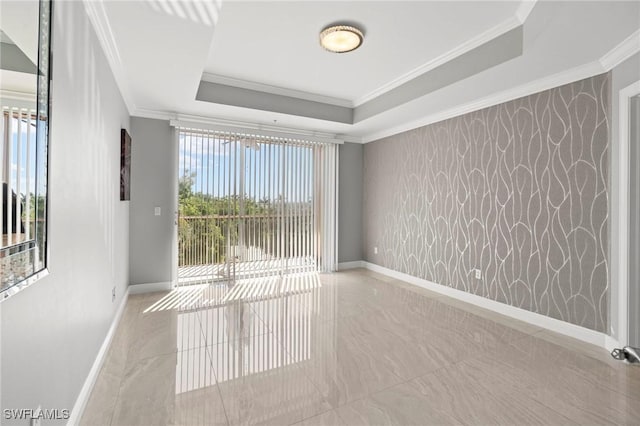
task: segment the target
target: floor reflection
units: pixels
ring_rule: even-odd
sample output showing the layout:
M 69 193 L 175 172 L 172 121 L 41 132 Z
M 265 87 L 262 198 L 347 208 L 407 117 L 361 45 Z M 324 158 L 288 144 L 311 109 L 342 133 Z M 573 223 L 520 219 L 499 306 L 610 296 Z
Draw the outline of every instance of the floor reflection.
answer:
M 321 287 L 318 273 L 299 273 L 280 276 L 270 276 L 238 280 L 231 282 L 224 281 L 211 284 L 204 284 L 179 286 L 156 302 L 145 308 L 144 313 L 166 310 L 177 310 L 181 311 L 229 304 L 231 302 L 247 302 L 271 299 L 299 294 L 304 294 Z
M 177 310 L 177 335 L 176 394 L 180 396 L 176 413 L 176 421 L 181 422 L 183 417 L 192 422 L 201 419 L 203 424 L 216 423 L 218 419 L 189 414 L 185 400 L 196 400 L 214 406 L 220 401 L 220 406 L 230 423 L 253 423 L 272 422 L 287 424 L 324 411 L 329 408 L 319 390 L 307 376 L 312 354 L 325 352 L 313 347 L 330 341 L 325 329 L 320 327 L 323 316 L 318 314 L 331 287 L 324 287 L 317 272 L 240 280 L 231 286 L 219 285 L 178 288 L 147 308 L 144 312 L 157 312 L 168 309 Z M 200 404 L 190 404 L 195 411 L 204 409 Z M 202 399 L 199 394 L 208 394 L 211 401 Z M 214 410 L 210 409 L 209 414 L 216 417 Z
M 308 274 L 237 282 L 236 286 L 181 288 L 167 294 L 131 295 L 80 424 L 87 425 L 187 425 L 294 424 L 304 420 L 306 424 L 569 424 L 640 424 L 640 371 L 615 362 L 605 351 L 478 308 L 363 270 L 328 274 Z

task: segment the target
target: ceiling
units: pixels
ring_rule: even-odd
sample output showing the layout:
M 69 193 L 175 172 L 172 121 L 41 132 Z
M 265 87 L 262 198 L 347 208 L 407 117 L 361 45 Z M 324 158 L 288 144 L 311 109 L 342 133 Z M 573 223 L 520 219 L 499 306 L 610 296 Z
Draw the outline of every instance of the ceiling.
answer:
M 204 71 L 208 73 L 347 100 L 351 105 L 388 83 L 416 69 L 514 16 L 519 6 L 519 2 L 350 2 L 233 2 L 223 4 Z M 354 22 L 365 31 L 365 41 L 361 48 L 348 54 L 335 54 L 320 48 L 319 32 L 331 22 Z
M 19 47 L 22 52 L 24 52 L 31 62 L 36 63 L 37 59 L 38 25 L 38 3 L 34 1 L 1 0 L 0 5 L 0 29 L 11 42 Z
M 640 2 L 590 1 L 583 2 L 527 1 L 484 2 L 432 1 L 362 1 L 349 2 L 279 1 L 121 1 L 85 1 L 86 8 L 99 36 L 131 114 L 137 116 L 212 121 L 336 134 L 347 140 L 365 142 L 443 118 L 604 72 L 624 55 L 640 48 Z M 319 47 L 318 32 L 326 25 L 338 22 L 358 23 L 366 35 L 362 48 L 347 54 L 332 54 Z
M 23 105 L 31 107 L 35 104 L 36 82 L 37 43 L 38 35 L 38 3 L 31 1 L 13 1 L 3 0 L 0 4 L 0 102 L 4 107 L 9 97 L 11 105 L 18 105 L 14 99 L 29 100 Z

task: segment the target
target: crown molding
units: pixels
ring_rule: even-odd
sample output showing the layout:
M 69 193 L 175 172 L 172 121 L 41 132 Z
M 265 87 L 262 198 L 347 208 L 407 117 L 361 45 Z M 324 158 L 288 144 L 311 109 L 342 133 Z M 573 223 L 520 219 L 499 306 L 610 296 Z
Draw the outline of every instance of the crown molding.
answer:
M 523 23 L 533 8 L 537 0 L 523 0 L 515 15 L 495 26 L 440 56 L 386 84 L 353 102 L 349 100 L 326 96 L 318 94 L 238 79 L 206 72 L 202 74 L 201 80 L 279 95 L 295 97 L 301 99 L 333 105 L 352 108 L 391 90 L 418 76 L 451 60 L 509 31 Z M 125 74 L 121 56 L 102 0 L 83 0 L 86 12 L 98 38 L 130 115 L 165 120 L 176 120 L 177 114 L 169 112 L 142 108 L 138 108 L 135 104 Z M 252 123 L 237 122 L 214 119 L 215 124 L 247 128 L 251 128 Z M 364 143 L 364 138 L 339 135 L 345 141 L 355 143 Z M 273 131 L 287 131 L 287 129 L 276 126 L 271 126 L 277 128 Z M 300 129 L 288 129 L 298 133 Z
M 105 53 L 115 79 L 131 116 L 167 120 L 182 120 L 197 123 L 256 130 L 261 130 L 312 136 L 338 138 L 350 143 L 366 143 L 443 120 L 546 90 L 608 71 L 640 51 L 640 30 L 637 30 L 598 60 L 546 77 L 416 120 L 376 132 L 368 133 L 361 137 L 333 134 L 300 129 L 246 122 L 180 114 L 164 111 L 136 107 L 127 83 L 122 62 L 102 0 L 83 0 L 87 13 Z M 504 33 L 524 24 L 537 3 L 537 0 L 524 0 L 520 4 L 515 14 L 510 18 L 438 57 L 384 85 L 353 102 L 345 99 L 334 98 L 312 93 L 263 84 L 209 73 L 202 73 L 202 81 L 206 81 L 329 104 L 348 107 L 358 106 L 374 98 L 499 36 Z
M 130 115 L 136 109 L 129 87 L 124 70 L 123 64 L 107 14 L 102 0 L 83 0 L 86 12 L 104 52 L 121 95 Z
M 615 67 L 633 55 L 640 51 L 640 28 L 612 49 L 599 60 L 600 63 L 607 71 Z
M 4 89 L 0 89 L 0 98 L 7 99 L 24 102 L 33 102 L 35 107 L 36 98 L 36 94 L 34 93 L 18 91 L 8 90 Z
M 333 97 L 245 80 L 235 78 L 212 73 L 204 72 L 201 79 L 203 81 L 279 95 L 293 97 L 333 105 L 351 108 L 359 106 L 447 62 L 503 34 L 523 24 L 535 6 L 538 0 L 523 0 L 514 15 L 497 25 L 457 46 L 453 49 L 390 81 L 365 95 L 354 100 L 350 100 Z
M 603 73 L 611 70 L 630 57 L 640 51 L 640 28 L 609 51 L 598 60 L 516 87 L 451 109 L 381 131 L 368 134 L 362 137 L 362 143 L 366 143 L 458 116 L 536 93 Z
M 137 117 L 161 120 L 175 120 L 178 114 L 176 113 L 144 108 L 137 108 L 129 114 L 133 117 Z
M 217 118 L 186 114 L 175 114 L 175 118 L 173 120 L 177 121 L 188 122 L 194 124 L 206 124 L 214 126 L 238 128 L 253 130 L 260 130 L 301 135 L 315 136 L 325 138 L 334 138 L 337 136 L 335 133 L 315 131 L 268 124 L 249 122 L 237 120 L 232 120 Z
M 0 89 L 0 109 L 5 110 L 11 109 L 11 110 L 34 111 L 36 110 L 36 105 L 37 99 L 35 93 L 10 90 Z
M 312 138 L 330 140 L 337 140 L 354 143 L 361 143 L 361 138 L 341 134 L 289 127 L 274 125 L 216 118 L 184 114 L 175 114 L 174 118 L 170 121 L 179 122 L 184 122 L 197 125 L 229 128 L 232 129 L 239 129 L 286 134 L 293 136 L 307 137 Z
M 262 92 L 312 101 L 332 105 L 350 108 L 354 106 L 353 102 L 349 100 L 303 91 L 296 90 L 245 80 L 235 78 L 212 73 L 204 72 L 201 79 L 202 81 Z
M 512 88 L 459 106 L 381 131 L 368 134 L 362 137 L 363 143 L 367 143 L 414 129 L 496 105 L 546 90 L 603 73 L 607 71 L 598 60 L 584 65 L 580 66 Z
M 290 131 L 277 131 L 266 128 L 266 126 L 258 126 L 247 123 L 252 127 L 240 127 L 236 125 L 231 126 L 219 124 L 215 124 L 212 122 L 196 122 L 180 120 L 171 120 L 169 124 L 173 127 L 183 129 L 199 131 L 208 131 L 226 133 L 234 133 L 249 136 L 255 136 L 272 137 L 284 139 L 302 139 L 306 141 L 325 143 L 343 144 L 344 140 L 338 138 L 334 135 L 316 134 L 318 132 Z
M 362 143 L 362 139 L 358 137 L 341 134 L 304 129 L 243 121 L 218 118 L 196 115 L 184 114 L 150 109 L 138 108 L 131 116 L 153 119 L 164 120 L 176 123 L 177 122 L 188 123 L 193 126 L 200 126 L 203 128 L 209 128 L 213 127 L 222 128 L 250 130 L 286 134 L 303 137 L 309 137 L 328 140 L 333 139 L 351 143 Z
M 343 135 L 324 134 L 352 143 L 367 143 L 437 122 L 458 116 L 546 90 L 576 81 L 594 76 L 610 70 L 634 54 L 640 52 L 640 29 L 632 34 L 599 59 L 592 62 L 497 93 L 441 112 L 380 131 L 366 134 L 361 137 Z M 288 128 L 237 121 L 196 116 L 191 116 L 139 108 L 132 115 L 148 118 L 171 120 L 183 119 L 192 122 L 248 129 L 275 131 L 311 135 L 313 131 Z M 316 132 L 317 136 L 322 132 Z
M 416 78 L 417 77 L 470 51 L 523 24 L 515 15 L 482 33 L 477 36 L 470 39 L 439 56 L 385 84 L 359 98 L 354 101 L 354 106 L 357 107 Z
M 391 90 L 463 54 L 468 52 L 489 41 L 519 26 L 523 25 L 535 6 L 538 0 L 523 0 L 514 15 L 501 23 L 470 39 L 451 50 L 385 84 L 354 101 L 353 106 L 357 107 Z

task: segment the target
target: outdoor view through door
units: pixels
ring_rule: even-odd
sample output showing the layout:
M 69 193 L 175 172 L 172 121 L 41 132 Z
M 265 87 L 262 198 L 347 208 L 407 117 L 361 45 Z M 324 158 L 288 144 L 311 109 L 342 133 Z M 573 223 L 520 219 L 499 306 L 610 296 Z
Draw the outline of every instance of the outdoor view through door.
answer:
M 254 135 L 186 129 L 178 129 L 179 160 L 178 175 L 179 216 L 178 221 L 178 282 L 180 286 L 213 283 L 232 283 L 240 279 L 334 270 L 336 265 L 335 235 L 336 223 L 336 175 L 337 145 Z

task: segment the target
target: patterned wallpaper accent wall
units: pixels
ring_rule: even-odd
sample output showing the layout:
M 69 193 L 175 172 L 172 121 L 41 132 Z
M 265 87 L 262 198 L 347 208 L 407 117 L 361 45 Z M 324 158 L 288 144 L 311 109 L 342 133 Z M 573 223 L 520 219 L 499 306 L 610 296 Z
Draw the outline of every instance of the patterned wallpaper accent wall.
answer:
M 396 135 L 364 145 L 364 252 L 367 261 L 404 273 L 599 331 L 606 331 L 608 320 L 608 169 L 610 93 L 610 75 L 604 74 Z M 473 268 L 482 269 L 482 279 L 475 279 Z

